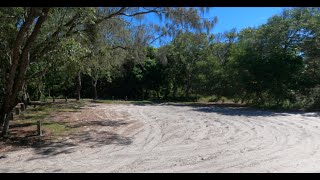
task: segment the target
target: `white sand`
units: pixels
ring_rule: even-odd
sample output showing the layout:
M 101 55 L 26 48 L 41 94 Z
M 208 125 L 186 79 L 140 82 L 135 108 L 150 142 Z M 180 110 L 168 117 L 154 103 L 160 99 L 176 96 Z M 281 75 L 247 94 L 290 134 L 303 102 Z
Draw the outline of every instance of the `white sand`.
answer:
M 100 104 L 95 107 L 88 107 L 97 110 L 97 116 L 101 117 L 100 121 L 110 121 L 111 115 L 126 115 L 111 121 L 121 123 L 115 124 L 104 124 L 95 127 L 94 131 L 88 127 L 87 135 L 82 140 L 70 139 L 50 150 L 49 147 L 38 149 L 32 148 L 6 153 L 7 158 L 0 159 L 0 172 L 142 172 L 320 172 L 320 115 L 315 113 L 277 113 L 262 111 L 247 110 L 235 108 L 177 106 L 161 104 L 140 106 L 136 105 L 120 105 Z M 111 138 L 107 139 L 103 136 L 99 139 L 100 134 L 110 134 Z M 93 140 L 89 137 L 98 137 Z M 69 145 L 76 142 L 78 145 Z

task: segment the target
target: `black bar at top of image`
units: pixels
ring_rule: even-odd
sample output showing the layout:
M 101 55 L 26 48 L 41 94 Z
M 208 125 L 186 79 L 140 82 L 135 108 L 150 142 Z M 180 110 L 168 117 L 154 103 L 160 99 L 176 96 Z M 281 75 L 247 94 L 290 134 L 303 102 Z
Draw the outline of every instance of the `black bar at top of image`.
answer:
M 133 6 L 137 7 L 140 6 L 179 6 L 183 7 L 184 6 L 193 7 L 197 6 L 204 7 L 208 6 L 209 7 L 316 7 L 320 6 L 319 4 L 319 0 L 0 0 L 0 4 L 2 7 L 15 6 L 40 6 L 65 7 L 70 6 L 74 7 L 81 6 Z

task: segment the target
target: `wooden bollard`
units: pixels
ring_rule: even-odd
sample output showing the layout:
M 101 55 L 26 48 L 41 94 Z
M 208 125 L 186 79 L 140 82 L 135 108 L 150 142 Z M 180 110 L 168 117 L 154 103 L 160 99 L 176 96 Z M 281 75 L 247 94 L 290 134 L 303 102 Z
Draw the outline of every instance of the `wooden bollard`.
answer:
M 40 120 L 38 121 L 37 122 L 37 135 L 42 136 L 42 125 Z
M 15 114 L 18 115 L 20 114 L 20 107 L 15 107 Z
M 25 104 L 23 103 L 20 104 L 21 111 L 25 111 Z

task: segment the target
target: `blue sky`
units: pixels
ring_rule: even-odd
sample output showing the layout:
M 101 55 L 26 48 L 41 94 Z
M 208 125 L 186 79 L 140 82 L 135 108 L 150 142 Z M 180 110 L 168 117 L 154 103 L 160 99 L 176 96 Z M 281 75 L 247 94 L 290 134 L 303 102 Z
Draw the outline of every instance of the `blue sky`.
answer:
M 217 33 L 221 32 L 222 33 L 235 27 L 238 31 L 242 29 L 250 26 L 251 27 L 258 26 L 267 22 L 268 18 L 269 18 L 274 15 L 277 14 L 281 13 L 283 8 L 279 7 L 225 7 L 222 7 L 218 8 L 211 8 L 209 14 L 204 16 L 208 17 L 217 16 L 218 18 L 218 22 L 214 28 L 213 27 L 212 33 Z
M 249 27 L 255 27 L 260 25 L 266 23 L 268 19 L 274 15 L 281 13 L 284 8 L 280 7 L 219 7 L 215 8 L 210 8 L 209 12 L 202 17 L 207 18 L 211 18 L 217 15 L 218 21 L 215 26 L 211 31 L 212 34 L 221 33 L 231 30 L 232 28 L 236 28 L 238 32 L 239 31 L 244 28 Z M 160 21 L 156 16 L 152 14 L 148 14 L 143 21 L 150 22 L 158 24 L 165 23 Z M 153 46 L 159 46 L 156 42 Z M 139 23 L 143 23 L 142 21 Z

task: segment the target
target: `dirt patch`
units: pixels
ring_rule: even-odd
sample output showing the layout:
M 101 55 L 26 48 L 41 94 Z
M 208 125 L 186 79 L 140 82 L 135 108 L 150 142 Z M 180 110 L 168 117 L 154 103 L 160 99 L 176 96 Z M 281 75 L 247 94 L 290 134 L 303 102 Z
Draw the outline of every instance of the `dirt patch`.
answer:
M 78 143 L 87 141 L 94 142 L 92 141 L 101 142 L 104 137 L 108 143 L 115 139 L 115 135 L 111 132 L 105 133 L 100 133 L 96 130 L 104 126 L 112 127 L 116 128 L 118 126 L 125 125 L 128 123 L 121 120 L 127 118 L 129 114 L 116 114 L 113 112 L 106 112 L 99 109 L 91 109 L 92 107 L 96 107 L 99 105 L 91 104 L 87 106 L 79 108 L 75 111 L 74 105 L 67 108 L 65 104 L 59 103 L 55 109 L 49 112 L 44 117 L 41 113 L 43 130 L 43 136 L 38 136 L 36 130 L 36 120 L 38 120 L 39 113 L 31 113 L 34 112 L 43 111 L 43 109 L 29 109 L 30 112 L 25 115 L 16 116 L 14 121 L 11 121 L 10 128 L 10 136 L 7 138 L 0 138 L 0 153 L 2 154 L 27 148 L 37 148 L 53 146 L 60 143 L 62 144 L 67 139 L 74 141 Z
M 320 119 L 318 113 L 278 112 L 253 110 L 241 107 L 191 106 L 160 104 L 151 105 L 105 104 L 90 104 L 79 112 L 72 112 L 68 118 L 60 118 L 66 114 L 55 115 L 56 121 L 68 120 L 70 128 L 77 128 L 81 127 L 81 131 L 65 137 L 53 143 L 6 153 L 4 158 L 0 159 L 0 172 L 320 172 L 320 130 Z

